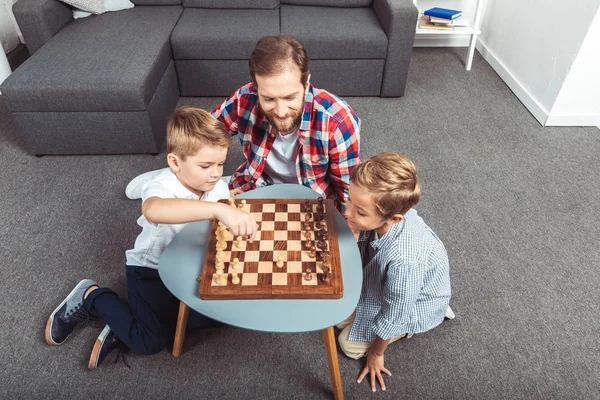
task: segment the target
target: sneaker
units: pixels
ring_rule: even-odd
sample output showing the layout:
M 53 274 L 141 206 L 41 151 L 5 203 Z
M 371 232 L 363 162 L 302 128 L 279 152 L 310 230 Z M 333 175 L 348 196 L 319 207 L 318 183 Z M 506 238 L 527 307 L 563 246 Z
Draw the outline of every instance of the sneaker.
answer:
M 99 335 L 93 347 L 88 365 L 88 369 L 94 369 L 98 367 L 106 357 L 110 353 L 114 350 L 122 347 L 122 342 L 118 339 L 114 333 L 108 325 L 106 325 Z
M 449 305 L 448 307 L 445 316 L 446 319 L 450 319 L 451 320 L 455 318 L 455 314 L 454 313 L 450 307 Z
M 93 317 L 83 306 L 83 297 L 86 291 L 92 286 L 97 285 L 94 281 L 88 279 L 84 279 L 76 285 L 72 291 L 54 311 L 50 316 L 45 327 L 45 336 L 46 342 L 50 345 L 60 345 L 65 341 L 79 322 L 88 321 Z
M 157 176 L 163 171 L 169 167 L 161 169 L 147 172 L 139 175 L 129 182 L 125 190 L 125 193 L 128 198 L 132 200 L 141 199 L 142 192 L 142 188 L 145 184 L 153 179 Z

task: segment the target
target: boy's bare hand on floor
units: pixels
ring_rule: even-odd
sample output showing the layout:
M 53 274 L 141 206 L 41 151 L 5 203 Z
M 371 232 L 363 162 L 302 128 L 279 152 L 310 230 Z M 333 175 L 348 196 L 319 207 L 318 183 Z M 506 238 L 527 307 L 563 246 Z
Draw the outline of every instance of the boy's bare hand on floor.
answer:
M 372 391 L 376 393 L 376 381 L 378 381 L 381 389 L 385 391 L 386 389 L 383 377 L 382 372 L 391 377 L 391 372 L 384 367 L 384 354 L 378 355 L 369 351 L 366 364 L 358 378 L 356 383 L 361 383 L 364 377 L 368 374 L 370 374 L 370 383 Z

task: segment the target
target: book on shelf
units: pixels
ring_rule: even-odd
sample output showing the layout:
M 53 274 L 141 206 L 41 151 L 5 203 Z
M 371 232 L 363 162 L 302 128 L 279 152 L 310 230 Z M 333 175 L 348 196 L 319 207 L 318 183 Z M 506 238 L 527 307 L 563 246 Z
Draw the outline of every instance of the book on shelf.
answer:
M 421 29 L 442 30 L 453 30 L 455 26 L 451 25 L 437 25 L 431 22 L 428 16 L 425 15 L 420 17 L 419 24 L 419 28 Z
M 432 23 L 436 25 L 452 25 L 455 27 L 468 27 L 469 25 L 469 20 L 467 19 L 463 19 L 463 17 L 459 17 L 453 20 L 444 18 L 434 17 L 430 16 L 429 18 Z
M 461 16 L 463 11 L 442 8 L 436 7 L 432 8 L 424 11 L 424 15 L 436 17 L 453 20 Z

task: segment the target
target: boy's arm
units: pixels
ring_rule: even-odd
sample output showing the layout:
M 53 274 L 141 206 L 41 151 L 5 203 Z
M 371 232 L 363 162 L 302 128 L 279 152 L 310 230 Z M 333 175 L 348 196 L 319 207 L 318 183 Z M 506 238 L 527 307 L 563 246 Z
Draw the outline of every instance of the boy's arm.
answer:
M 373 329 L 377 336 L 383 339 L 388 339 L 406 333 L 410 333 L 408 325 L 411 319 L 411 313 L 415 305 L 418 298 L 420 289 L 423 283 L 425 270 L 414 263 L 405 263 L 399 260 L 393 262 L 388 266 L 385 283 L 383 288 L 381 300 L 381 310 L 374 320 L 374 325 Z
M 216 218 L 228 227 L 233 235 L 245 235 L 250 236 L 250 242 L 254 239 L 258 226 L 252 215 L 244 211 L 229 206 L 222 203 L 197 200 L 173 198 L 162 198 L 157 196 L 146 199 L 142 205 L 142 212 L 149 222 L 157 224 L 179 224 L 192 222 Z

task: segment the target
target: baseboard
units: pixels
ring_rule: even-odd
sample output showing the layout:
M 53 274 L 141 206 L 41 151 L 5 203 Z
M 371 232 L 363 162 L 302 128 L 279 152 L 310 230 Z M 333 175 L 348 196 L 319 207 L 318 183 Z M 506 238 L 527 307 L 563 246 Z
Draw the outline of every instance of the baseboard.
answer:
M 525 106 L 541 125 L 545 126 L 549 116 L 549 113 L 526 88 L 513 74 L 495 54 L 487 47 L 483 41 L 479 38 L 477 42 L 476 47 L 482 56 L 492 67 Z
M 545 126 L 598 126 L 600 129 L 600 114 L 590 114 L 586 115 L 580 114 L 581 115 L 571 114 L 564 114 L 562 115 L 549 115 L 549 116 L 545 123 Z

